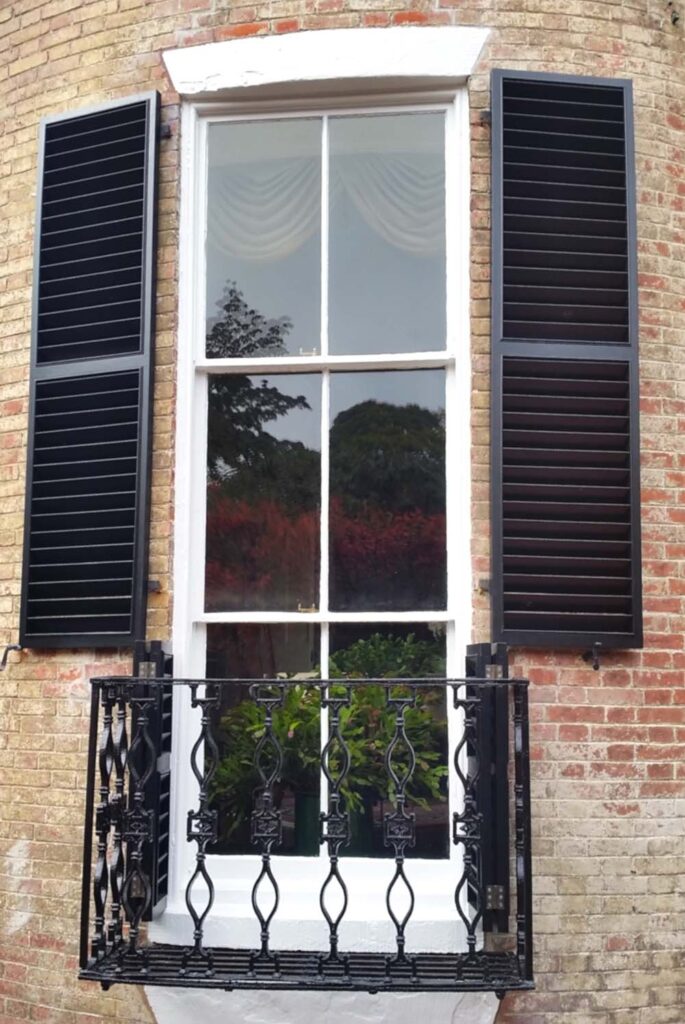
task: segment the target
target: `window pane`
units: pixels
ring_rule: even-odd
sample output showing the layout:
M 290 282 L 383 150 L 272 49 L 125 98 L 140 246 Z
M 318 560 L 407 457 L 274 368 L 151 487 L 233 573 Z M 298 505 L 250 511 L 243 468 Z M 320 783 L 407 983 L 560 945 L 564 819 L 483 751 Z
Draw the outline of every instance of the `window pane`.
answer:
M 295 355 L 318 348 L 320 336 L 320 153 L 321 123 L 318 119 L 216 124 L 209 127 L 209 153 L 206 258 L 207 289 L 207 356 L 212 357 L 243 357 Z
M 330 477 L 330 605 L 333 610 L 358 611 L 443 609 L 446 602 L 445 452 L 444 410 L 445 376 L 442 370 L 333 374 L 331 380 Z
M 330 122 L 330 275 L 329 320 L 330 352 L 338 354 L 442 350 L 445 346 L 445 211 L 444 116 L 440 113 L 412 114 L 332 118 Z
M 282 775 L 273 790 L 276 804 L 281 813 L 283 842 L 274 852 L 280 854 L 317 855 L 319 848 L 320 772 L 320 700 L 317 688 L 308 688 L 304 683 L 286 692 L 283 707 L 274 712 L 274 732 L 283 752 Z M 219 841 L 209 852 L 238 854 L 257 852 L 250 840 L 250 819 L 260 778 L 253 766 L 254 750 L 264 730 L 264 713 L 249 696 L 249 685 L 222 687 L 220 707 L 212 715 L 212 727 L 219 746 L 219 766 L 212 782 L 211 806 L 218 811 Z M 207 676 L 211 678 L 241 677 L 252 678 L 287 676 L 318 677 L 319 645 L 319 627 L 313 624 L 281 625 L 212 625 L 207 626 Z
M 318 604 L 319 572 L 320 457 L 321 377 L 301 374 L 257 377 L 238 375 L 211 375 L 209 381 L 207 492 L 206 609 L 210 611 L 251 610 L 273 610 L 294 611 Z
M 352 842 L 344 851 L 345 855 L 381 857 L 394 856 L 394 848 L 384 845 L 384 814 L 394 811 L 384 757 L 395 731 L 395 713 L 387 705 L 387 691 L 380 687 L 354 689 L 350 708 L 342 712 L 342 732 L 350 750 L 351 764 L 343 795 L 351 817 Z M 437 688 L 418 691 L 416 705 L 405 712 L 406 734 L 417 756 L 416 766 L 407 788 L 409 811 L 415 815 L 416 845 L 406 851 L 409 857 L 440 858 L 449 856 L 448 804 L 447 800 L 448 752 L 445 693 Z M 331 626 L 329 676 L 357 678 L 445 676 L 445 638 L 443 625 L 403 624 L 361 626 L 356 624 Z M 409 755 L 406 745 L 398 743 L 391 762 L 400 777 L 408 767 Z

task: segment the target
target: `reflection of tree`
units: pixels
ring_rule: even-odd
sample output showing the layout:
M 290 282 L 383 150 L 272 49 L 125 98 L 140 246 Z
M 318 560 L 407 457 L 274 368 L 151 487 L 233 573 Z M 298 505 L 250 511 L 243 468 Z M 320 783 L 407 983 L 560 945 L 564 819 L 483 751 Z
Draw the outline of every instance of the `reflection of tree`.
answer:
M 268 381 L 237 374 L 224 375 L 212 374 L 209 379 L 207 564 L 206 576 L 207 608 L 264 608 L 283 601 L 313 604 L 315 597 L 312 590 L 318 553 L 319 455 L 301 443 L 275 438 L 264 426 L 291 412 L 310 408 L 305 397 L 288 395 Z M 284 339 L 292 327 L 288 318 L 267 319 L 248 305 L 235 283 L 229 281 L 219 305 L 221 315 L 214 321 L 207 336 L 207 355 L 213 358 L 276 356 L 286 353 Z
M 414 404 L 399 406 L 387 402 L 365 401 L 343 411 L 336 418 L 331 429 L 331 492 L 343 499 L 346 512 L 372 508 L 387 509 L 397 513 L 420 510 L 426 514 L 444 511 L 445 496 L 444 455 L 445 443 L 443 415 Z
M 251 472 L 241 474 L 240 484 L 252 486 L 258 478 L 263 489 L 271 479 L 270 495 L 282 494 L 288 484 L 290 471 L 300 464 L 300 473 L 296 475 L 297 486 L 290 491 L 302 502 L 301 486 L 307 474 L 307 455 L 317 458 L 300 444 L 278 440 L 264 430 L 264 425 L 296 409 L 309 409 L 305 396 L 288 396 L 264 380 L 259 384 L 246 375 L 215 375 L 209 377 L 208 473 L 211 481 L 228 480 L 243 468 Z M 288 318 L 267 319 L 249 306 L 234 282 L 228 282 L 219 305 L 222 315 L 215 320 L 207 336 L 207 355 L 211 358 L 242 358 L 283 355 L 286 351 L 284 340 L 292 326 Z M 284 458 L 288 461 L 288 467 L 283 466 Z
M 272 382 L 240 374 L 209 375 L 207 569 L 207 610 L 291 608 L 318 604 L 317 586 L 319 546 L 320 454 L 301 443 L 277 438 L 265 426 L 293 411 L 310 409 L 305 396 L 287 395 Z M 442 607 L 445 599 L 445 543 L 444 424 L 442 414 L 413 404 L 400 406 L 387 402 L 363 401 L 339 413 L 331 427 L 331 605 L 338 609 Z M 207 354 L 215 358 L 279 355 L 286 351 L 284 340 L 292 326 L 287 318 L 268 320 L 248 305 L 235 283 L 229 281 L 207 338 Z
M 412 404 L 399 407 L 385 402 L 365 401 L 338 414 L 331 430 L 331 576 L 334 608 L 354 610 L 362 595 L 365 608 L 385 609 L 438 608 L 445 605 L 445 442 L 443 414 Z
M 395 717 L 383 687 L 354 687 L 349 704 L 341 708 L 341 729 L 351 763 L 341 790 L 346 808 L 351 813 L 352 843 L 344 852 L 356 855 L 391 856 L 391 850 L 383 844 L 382 815 L 395 800 L 395 787 L 384 760 L 395 731 Z M 276 851 L 311 855 L 317 852 L 321 744 L 319 691 L 304 681 L 285 690 L 283 702 L 273 712 L 273 731 L 282 753 L 281 767 L 273 793 L 285 814 L 287 848 Z M 416 703 L 405 711 L 405 727 L 418 758 L 412 769 L 410 751 L 401 744 L 394 749 L 392 763 L 397 773 L 412 772 L 406 792 L 418 817 L 416 856 L 445 857 L 447 842 L 447 736 L 444 692 L 423 687 L 416 695 Z M 222 757 L 212 784 L 213 807 L 219 811 L 220 852 L 246 853 L 254 851 L 249 836 L 249 821 L 260 779 L 254 768 L 254 749 L 264 735 L 264 710 L 252 701 L 242 687 L 232 691 L 233 702 L 215 713 L 215 729 Z M 389 627 L 363 638 L 349 639 L 330 653 L 329 678 L 334 679 L 445 677 L 445 645 L 441 636 L 419 639 L 410 627 L 403 636 Z M 252 675 L 245 670 L 255 655 L 254 627 L 235 625 L 228 635 L 230 658 L 237 674 Z M 341 770 L 340 751 L 331 751 L 329 766 L 336 776 Z M 239 649 L 249 650 L 249 663 L 243 662 Z M 393 690 L 394 696 L 408 695 L 402 687 Z M 268 646 L 268 629 L 258 642 Z M 301 668 L 308 670 L 312 662 L 305 657 Z M 294 834 L 290 823 L 294 811 Z
M 210 358 L 283 356 L 287 351 L 284 340 L 292 328 L 292 324 L 288 317 L 268 319 L 247 304 L 242 293 L 235 282 L 228 281 L 221 299 L 216 303 L 221 314 L 210 322 L 211 327 L 207 336 L 206 354 Z

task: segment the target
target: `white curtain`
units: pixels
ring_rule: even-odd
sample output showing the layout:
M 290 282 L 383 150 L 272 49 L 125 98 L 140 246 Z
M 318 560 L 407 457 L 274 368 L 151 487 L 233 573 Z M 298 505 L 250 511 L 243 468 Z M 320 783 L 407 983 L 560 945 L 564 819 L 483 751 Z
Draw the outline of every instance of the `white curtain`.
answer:
M 318 229 L 320 222 L 320 178 L 318 162 L 310 159 L 292 159 L 279 162 L 278 167 L 262 163 L 222 169 L 221 179 L 212 183 L 208 219 L 208 239 L 211 245 L 233 258 L 262 262 L 280 260 L 301 247 Z M 419 154 L 392 155 L 392 160 L 374 153 L 335 157 L 331 178 L 331 197 L 333 204 L 343 191 L 367 224 L 389 244 L 417 256 L 427 256 L 440 251 L 444 245 L 444 172 L 436 169 L 434 156 Z

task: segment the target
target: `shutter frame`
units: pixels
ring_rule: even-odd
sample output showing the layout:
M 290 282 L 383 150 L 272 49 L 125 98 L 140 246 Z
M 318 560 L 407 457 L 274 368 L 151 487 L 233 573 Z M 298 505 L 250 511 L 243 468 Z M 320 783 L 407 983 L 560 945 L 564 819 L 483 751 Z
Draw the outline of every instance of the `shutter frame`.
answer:
M 129 646 L 145 635 L 152 422 L 153 350 L 155 293 L 158 151 L 161 102 L 159 93 L 154 91 L 41 119 L 40 128 L 36 204 L 32 309 L 30 386 L 21 606 L 20 611 L 20 643 L 26 648 L 93 648 Z M 34 500 L 37 404 L 41 387 L 49 382 L 67 382 L 126 372 L 139 374 L 139 391 L 137 395 L 134 518 L 132 554 L 133 566 L 128 627 L 111 631 L 88 629 L 68 633 L 57 628 L 45 633 L 36 631 L 32 621 L 29 592 L 31 577 L 32 510 Z M 114 112 L 144 104 L 143 188 L 140 249 L 141 259 L 140 277 L 132 283 L 140 286 L 139 325 L 137 351 L 123 354 L 93 354 L 79 358 L 40 360 L 40 325 L 41 279 L 47 134 L 52 126 Z
M 637 243 L 636 236 L 635 165 L 633 122 L 632 84 L 629 80 L 582 77 L 498 69 L 492 72 L 492 216 L 491 471 L 492 567 L 491 581 L 493 639 L 515 646 L 584 648 L 600 642 L 604 649 L 642 646 L 641 554 L 640 533 Z M 509 593 L 504 578 L 504 529 L 503 437 L 504 359 L 520 359 L 577 362 L 615 363 L 625 366 L 628 378 L 629 420 L 627 460 L 630 492 L 628 525 L 630 534 L 629 569 L 631 627 L 613 632 L 597 622 L 574 629 L 545 624 L 539 617 L 532 628 L 512 625 L 504 607 Z M 513 81 L 547 85 L 550 97 L 555 86 L 583 87 L 620 90 L 622 95 L 625 165 L 625 208 L 627 268 L 624 275 L 627 294 L 627 336 L 625 341 L 570 340 L 506 338 L 504 334 L 504 216 L 505 194 L 504 171 L 504 126 L 503 93 L 506 83 Z

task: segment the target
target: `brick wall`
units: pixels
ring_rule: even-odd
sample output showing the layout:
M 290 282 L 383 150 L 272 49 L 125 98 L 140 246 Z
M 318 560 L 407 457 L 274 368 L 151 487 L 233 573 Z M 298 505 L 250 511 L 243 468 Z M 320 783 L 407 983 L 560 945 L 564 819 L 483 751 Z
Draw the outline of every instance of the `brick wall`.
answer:
M 37 127 L 40 116 L 158 87 L 173 137 L 162 144 L 151 574 L 163 587 L 150 601 L 149 634 L 169 636 L 178 173 L 177 98 L 170 90 L 159 54 L 164 48 L 271 32 L 386 24 L 483 24 L 493 30 L 471 87 L 473 218 L 472 311 L 473 337 L 474 581 L 488 575 L 489 130 L 478 117 L 488 105 L 489 69 L 494 66 L 631 77 L 635 87 L 640 247 L 643 497 L 646 649 L 607 655 L 598 674 L 573 653 L 514 651 L 516 669 L 531 677 L 538 992 L 506 999 L 498 1019 L 505 1024 L 681 1024 L 685 1017 L 685 603 L 685 362 L 679 349 L 685 323 L 685 29 L 670 19 L 680 0 L 637 0 L 622 4 L 571 0 L 562 6 L 547 0 L 415 0 L 405 5 L 386 0 L 253 0 L 248 4 L 211 0 L 6 0 L 0 7 L 0 214 L 0 642 L 16 641 L 21 561 Z M 120 987 L 107 994 L 75 982 L 83 776 L 90 674 L 128 669 L 127 652 L 41 654 L 27 652 L 0 675 L 0 1024 L 27 1020 L 66 1024 L 152 1020 L 141 991 Z M 487 595 L 474 591 L 476 639 L 488 637 Z

